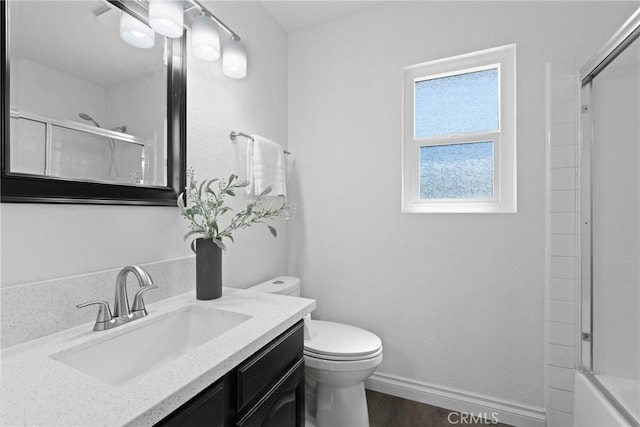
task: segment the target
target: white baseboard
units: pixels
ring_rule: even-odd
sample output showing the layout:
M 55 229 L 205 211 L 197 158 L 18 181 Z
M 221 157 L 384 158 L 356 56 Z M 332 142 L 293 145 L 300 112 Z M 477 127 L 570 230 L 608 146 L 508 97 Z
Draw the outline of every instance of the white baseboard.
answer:
M 407 378 L 381 373 L 375 373 L 364 383 L 367 389 L 455 411 L 474 415 L 483 414 L 491 426 L 491 420 L 497 418 L 498 422 L 519 427 L 545 427 L 545 409 L 531 406 L 489 396 L 412 380 Z M 464 427 L 464 423 L 455 418 L 454 422 Z

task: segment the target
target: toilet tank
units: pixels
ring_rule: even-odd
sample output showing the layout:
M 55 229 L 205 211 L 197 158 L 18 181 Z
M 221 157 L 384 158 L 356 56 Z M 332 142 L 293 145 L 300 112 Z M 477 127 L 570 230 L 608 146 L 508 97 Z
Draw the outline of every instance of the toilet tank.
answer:
M 300 296 L 300 279 L 292 276 L 280 276 L 247 288 L 246 289 L 247 291 L 278 294 L 296 296 Z

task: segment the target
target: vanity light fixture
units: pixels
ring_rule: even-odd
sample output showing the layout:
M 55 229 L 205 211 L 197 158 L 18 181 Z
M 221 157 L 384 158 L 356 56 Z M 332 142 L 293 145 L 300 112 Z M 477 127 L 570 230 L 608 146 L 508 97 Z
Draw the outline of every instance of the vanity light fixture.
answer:
M 220 38 L 218 26 L 211 18 L 203 14 L 194 18 L 192 24 L 192 46 L 194 51 L 194 55 L 200 59 L 207 61 L 212 61 L 217 60 L 220 56 Z
M 150 48 L 154 46 L 154 31 L 162 36 L 173 38 L 182 37 L 186 28 L 192 31 L 192 46 L 194 55 L 201 60 L 214 61 L 222 56 L 222 66 L 224 75 L 236 79 L 244 79 L 247 75 L 247 52 L 238 35 L 197 0 L 148 0 L 148 21 L 151 29 L 142 22 L 126 13 L 121 13 L 120 24 L 120 30 L 122 39 L 133 46 L 144 48 Z M 231 38 L 221 48 L 220 37 L 221 30 L 227 33 Z M 122 3 L 122 0 L 106 0 L 110 3 Z M 134 0 L 141 3 L 143 0 Z
M 184 27 L 184 4 L 183 0 L 149 0 L 149 22 L 154 31 L 161 35 L 171 38 L 178 38 L 183 35 Z
M 246 77 L 247 73 L 247 56 L 246 49 L 242 43 L 234 37 L 225 43 L 223 49 L 223 61 L 222 59 L 223 73 L 227 76 L 236 79 L 242 79 Z
M 200 25 L 206 22 L 207 28 L 212 26 L 217 30 L 221 30 L 225 32 L 230 36 L 230 40 L 225 43 L 222 47 L 222 63 L 223 73 L 227 76 L 236 79 L 244 79 L 247 75 L 247 52 L 245 47 L 240 41 L 240 36 L 225 24 L 197 0 L 185 0 L 186 7 L 185 12 L 187 15 L 187 23 L 191 22 L 192 40 L 192 44 L 195 56 L 199 58 L 204 59 L 199 51 L 206 50 L 199 47 L 203 45 L 200 41 Z M 211 44 L 218 47 L 218 52 L 220 52 L 220 37 L 218 32 L 217 42 Z M 199 15 L 190 19 L 188 17 L 193 16 L 192 11 L 198 11 Z M 207 17 L 212 22 L 204 21 Z
M 120 34 L 122 39 L 127 43 L 135 47 L 145 49 L 152 48 L 155 43 L 155 34 L 153 30 L 142 22 L 125 12 L 120 12 Z

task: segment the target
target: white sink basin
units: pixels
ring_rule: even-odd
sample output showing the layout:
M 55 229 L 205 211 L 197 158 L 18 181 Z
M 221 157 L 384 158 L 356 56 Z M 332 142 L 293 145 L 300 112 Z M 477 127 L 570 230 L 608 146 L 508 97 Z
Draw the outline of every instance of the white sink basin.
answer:
M 149 321 L 131 330 L 99 342 L 52 354 L 51 358 L 89 375 L 114 385 L 122 385 L 178 357 L 239 325 L 253 316 L 193 305 L 190 305 L 158 319 Z

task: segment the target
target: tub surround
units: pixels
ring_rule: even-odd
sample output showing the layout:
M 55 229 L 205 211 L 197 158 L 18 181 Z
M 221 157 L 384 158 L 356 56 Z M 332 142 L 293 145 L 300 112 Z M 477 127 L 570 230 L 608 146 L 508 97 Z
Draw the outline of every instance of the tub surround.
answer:
M 104 332 L 92 332 L 92 322 L 4 350 L 2 354 L 2 382 L 0 386 L 0 399 L 3 403 L 0 414 L 0 424 L 5 425 L 152 425 L 172 412 L 294 324 L 316 307 L 313 300 L 277 295 L 252 293 L 239 289 L 224 288 L 222 298 L 210 301 L 198 301 L 192 291 L 147 306 L 150 314 L 144 319 Z M 167 313 L 191 304 L 249 315 L 250 319 L 218 337 L 155 369 L 120 386 L 114 386 L 88 376 L 49 357 L 53 354 L 127 332 L 161 317 Z
M 582 427 L 614 426 L 629 427 L 628 423 L 611 403 L 593 383 L 587 379 L 585 375 L 579 371 L 575 371 L 575 377 L 574 422 L 573 426 Z
M 546 178 L 545 182 L 546 202 L 546 217 L 545 232 L 546 236 L 545 293 L 545 405 L 548 426 L 573 425 L 574 387 L 574 368 L 577 364 L 580 342 L 575 339 L 579 334 L 578 301 L 579 259 L 580 245 L 578 233 L 580 225 L 579 205 L 579 175 L 578 166 L 580 161 L 578 143 L 579 129 L 577 113 L 580 109 L 578 91 L 580 84 L 573 59 L 556 59 L 547 63 L 545 72 L 546 80 Z

